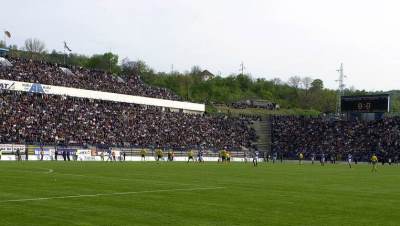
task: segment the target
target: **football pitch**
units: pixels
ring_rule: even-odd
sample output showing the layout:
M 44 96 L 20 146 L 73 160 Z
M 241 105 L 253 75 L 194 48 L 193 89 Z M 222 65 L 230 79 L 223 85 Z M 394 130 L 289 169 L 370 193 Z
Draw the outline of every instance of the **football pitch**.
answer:
M 323 167 L 319 165 L 287 163 L 281 164 L 262 163 L 256 168 L 252 164 L 236 163 L 227 164 L 207 163 L 203 164 L 191 163 L 119 162 L 115 163 L 91 162 L 4 162 L 0 163 L 0 226 L 65 225 L 99 226 L 148 225 L 317 225 L 400 225 L 400 166 L 378 165 L 378 173 L 372 173 L 370 164 L 354 165 L 351 170 L 346 164 L 327 165 Z

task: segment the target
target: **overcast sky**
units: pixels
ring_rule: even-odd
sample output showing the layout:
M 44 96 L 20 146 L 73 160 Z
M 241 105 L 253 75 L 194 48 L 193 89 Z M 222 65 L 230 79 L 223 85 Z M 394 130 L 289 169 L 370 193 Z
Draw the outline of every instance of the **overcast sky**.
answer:
M 67 41 L 73 52 L 85 54 L 103 53 L 110 50 L 118 54 L 120 58 L 141 59 L 157 71 L 170 71 L 172 63 L 175 69 L 180 71 L 189 70 L 191 66 L 197 65 L 216 74 L 226 75 L 238 72 L 240 63 L 244 62 L 246 69 L 254 78 L 263 77 L 270 79 L 277 77 L 285 81 L 291 76 L 296 75 L 322 79 L 329 88 L 336 88 L 337 69 L 342 61 L 347 77 L 345 83 L 358 89 L 379 90 L 400 89 L 400 1 L 338 0 L 236 0 L 65 0 L 14 0 L 3 2 L 0 17 L 0 29 L 8 29 L 13 37 L 7 43 L 22 46 L 25 39 L 32 37 L 43 40 L 48 50 L 63 50 L 63 40 Z

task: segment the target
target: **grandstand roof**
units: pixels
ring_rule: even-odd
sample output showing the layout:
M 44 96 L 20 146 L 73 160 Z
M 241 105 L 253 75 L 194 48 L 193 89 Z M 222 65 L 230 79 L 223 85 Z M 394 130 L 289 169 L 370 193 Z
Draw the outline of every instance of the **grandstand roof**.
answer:
M 2 57 L 0 57 L 0 66 L 2 66 L 11 67 L 12 65 L 8 60 Z

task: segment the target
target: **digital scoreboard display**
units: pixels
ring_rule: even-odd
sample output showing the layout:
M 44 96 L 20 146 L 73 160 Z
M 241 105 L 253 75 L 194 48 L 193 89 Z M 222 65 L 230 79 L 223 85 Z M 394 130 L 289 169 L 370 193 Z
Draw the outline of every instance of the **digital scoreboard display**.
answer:
M 342 96 L 341 99 L 341 112 L 355 112 L 372 113 L 376 113 L 389 112 L 389 109 L 390 97 L 387 93 L 382 95 L 376 95 L 354 96 Z

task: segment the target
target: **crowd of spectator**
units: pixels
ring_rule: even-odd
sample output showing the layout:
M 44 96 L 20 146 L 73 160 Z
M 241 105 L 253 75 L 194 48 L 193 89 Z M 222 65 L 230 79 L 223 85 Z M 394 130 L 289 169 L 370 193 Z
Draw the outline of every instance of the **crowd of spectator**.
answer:
M 87 69 L 82 67 L 70 66 L 68 67 L 47 62 L 43 61 L 37 61 L 29 59 L 7 57 L 7 59 L 13 65 L 10 67 L 0 67 L 0 79 L 2 79 L 50 85 L 70 87 L 116 93 L 165 99 L 174 100 L 181 100 L 181 98 L 167 89 L 163 88 L 153 87 L 146 84 L 140 79 L 139 75 L 134 75 L 132 74 L 126 77 L 126 81 L 120 77 L 108 73 L 104 71 Z
M 338 159 L 345 159 L 349 153 L 359 160 L 368 160 L 372 153 L 378 154 L 383 159 L 398 159 L 400 152 L 400 117 L 388 117 L 378 120 L 369 121 L 351 120 L 341 120 L 318 117 L 276 116 L 272 118 L 272 151 L 289 156 L 295 156 L 299 153 L 304 153 L 306 157 L 323 154 Z
M 255 137 L 254 131 L 249 128 L 250 121 L 245 119 L 233 119 L 225 117 L 214 117 L 203 115 L 188 114 L 163 110 L 157 107 L 80 98 L 42 94 L 24 93 L 0 90 L 0 143 L 25 143 L 71 145 L 93 145 L 158 147 L 181 148 L 199 146 L 218 149 L 226 147 L 231 150 L 239 149 L 243 147 L 249 147 L 251 142 Z

